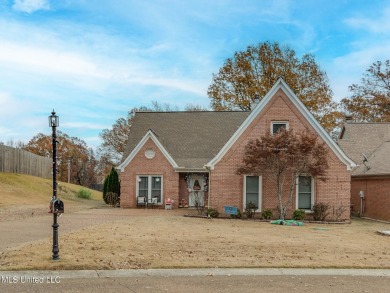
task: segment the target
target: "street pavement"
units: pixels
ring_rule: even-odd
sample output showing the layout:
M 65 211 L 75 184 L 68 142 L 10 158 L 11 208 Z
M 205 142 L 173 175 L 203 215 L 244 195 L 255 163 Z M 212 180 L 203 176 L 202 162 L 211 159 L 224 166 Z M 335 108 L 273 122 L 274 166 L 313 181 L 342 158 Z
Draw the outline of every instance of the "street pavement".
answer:
M 247 269 L 168 269 L 93 271 L 95 270 L 74 271 L 0 271 L 0 292 L 75 292 L 170 292 L 278 292 L 390 292 L 390 270 L 381 269 Z

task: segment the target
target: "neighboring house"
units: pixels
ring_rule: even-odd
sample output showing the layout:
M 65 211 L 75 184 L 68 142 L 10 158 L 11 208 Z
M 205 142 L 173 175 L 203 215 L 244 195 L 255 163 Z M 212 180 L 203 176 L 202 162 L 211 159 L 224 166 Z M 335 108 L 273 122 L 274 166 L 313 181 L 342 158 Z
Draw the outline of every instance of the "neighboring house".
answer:
M 351 172 L 351 208 L 353 213 L 370 218 L 390 221 L 390 123 L 355 123 L 347 120 L 342 130 L 338 143 L 347 155 L 359 165 Z
M 268 130 L 274 131 L 283 126 L 297 131 L 304 130 L 314 132 L 327 145 L 329 168 L 326 182 L 303 175 L 298 181 L 292 209 L 287 212 L 289 217 L 294 209 L 301 208 L 309 211 L 316 202 L 328 203 L 335 212 L 343 210 L 341 218 L 348 220 L 350 203 L 350 170 L 356 165 L 348 158 L 309 112 L 283 80 L 279 79 L 263 99 L 249 112 L 228 111 L 224 112 L 139 112 L 135 114 L 130 136 L 123 160 L 118 168 L 121 172 L 121 207 L 136 207 L 138 196 L 144 196 L 151 202 L 154 196 L 158 204 L 163 205 L 166 198 L 172 198 L 175 209 L 180 205 L 194 206 L 199 200 L 209 207 L 218 209 L 221 213 L 226 205 L 239 207 L 242 211 L 249 201 L 255 202 L 259 211 L 266 208 L 273 209 L 275 216 L 278 203 L 274 184 L 264 176 L 237 175 L 236 170 L 242 163 L 245 147 L 249 140 L 258 138 Z

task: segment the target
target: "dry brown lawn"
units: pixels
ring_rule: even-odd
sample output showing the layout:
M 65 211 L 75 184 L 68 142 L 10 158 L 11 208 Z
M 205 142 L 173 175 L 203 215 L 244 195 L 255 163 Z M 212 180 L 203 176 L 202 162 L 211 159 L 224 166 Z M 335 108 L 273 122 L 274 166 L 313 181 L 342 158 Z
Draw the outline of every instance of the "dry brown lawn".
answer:
M 168 211 L 163 210 L 125 209 L 112 208 L 102 204 L 101 193 L 94 192 L 91 200 L 81 200 L 74 195 L 81 187 L 60 182 L 59 197 L 64 200 L 66 213 L 59 219 L 60 261 L 51 261 L 52 238 L 25 243 L 25 238 L 20 241 L 20 245 L 0 251 L 0 270 L 42 269 L 121 269 L 144 268 L 187 268 L 210 267 L 295 267 L 318 268 L 390 268 L 390 237 L 376 234 L 377 230 L 390 230 L 390 224 L 358 219 L 353 219 L 351 224 L 313 224 L 307 223 L 302 227 L 281 226 L 252 220 L 214 219 L 184 217 L 183 214 L 196 213 L 196 211 L 179 209 Z M 51 233 L 51 216 L 46 213 L 52 190 L 51 181 L 30 176 L 14 174 L 0 173 L 0 237 L 9 237 L 8 233 L 15 233 L 14 242 L 20 232 L 34 234 L 34 229 L 49 229 L 47 236 Z M 17 231 L 8 228 L 17 224 L 27 231 Z M 45 227 L 38 225 L 28 225 L 33 222 L 43 223 Z
M 26 244 L 0 254 L 0 270 L 41 269 L 113 269 L 158 268 L 241 267 L 294 267 L 317 268 L 390 268 L 390 237 L 378 235 L 376 231 L 390 229 L 389 224 L 357 219 L 353 219 L 351 224 L 306 224 L 302 227 L 281 226 L 253 220 L 212 219 L 185 217 L 181 214 L 189 211 L 177 210 L 172 211 L 135 209 L 127 210 L 110 208 L 92 210 L 91 217 L 96 217 L 96 225 L 60 236 L 60 261 L 51 261 L 51 239 Z M 111 217 L 113 222 L 100 224 L 101 217 Z M 71 225 L 71 214 L 63 216 L 68 217 Z

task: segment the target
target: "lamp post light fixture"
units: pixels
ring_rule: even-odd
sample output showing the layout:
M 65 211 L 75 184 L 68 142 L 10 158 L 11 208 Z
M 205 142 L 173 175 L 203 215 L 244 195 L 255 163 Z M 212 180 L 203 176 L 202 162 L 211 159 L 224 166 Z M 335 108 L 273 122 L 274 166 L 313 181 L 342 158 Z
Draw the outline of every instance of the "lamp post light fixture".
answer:
M 52 149 L 53 165 L 52 169 L 53 177 L 53 193 L 51 201 L 51 211 L 53 214 L 53 244 L 52 253 L 53 251 L 52 260 L 59 260 L 59 255 L 58 234 L 58 230 L 59 224 L 58 226 L 57 220 L 58 212 L 56 208 L 57 198 L 57 182 L 56 178 L 57 172 L 57 165 L 56 142 L 57 144 L 56 137 L 56 129 L 59 125 L 59 118 L 53 109 L 52 115 L 48 117 L 49 119 L 49 126 L 52 127 Z

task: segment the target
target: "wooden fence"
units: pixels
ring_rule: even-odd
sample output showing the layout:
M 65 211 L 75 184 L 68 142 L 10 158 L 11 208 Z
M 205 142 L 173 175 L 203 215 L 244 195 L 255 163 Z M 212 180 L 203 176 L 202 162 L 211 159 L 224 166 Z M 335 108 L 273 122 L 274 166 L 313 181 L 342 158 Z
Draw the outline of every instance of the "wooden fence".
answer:
M 50 178 L 52 169 L 52 159 L 47 157 L 43 157 L 20 149 L 17 149 L 3 145 L 0 145 L 0 172 L 4 172 L 26 174 L 39 177 L 46 178 Z

